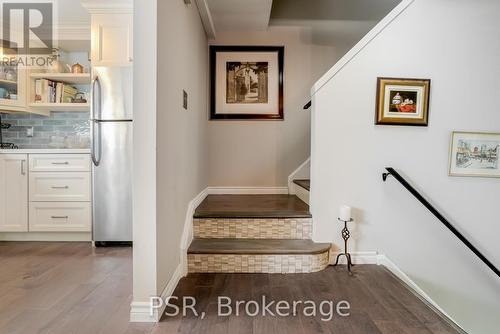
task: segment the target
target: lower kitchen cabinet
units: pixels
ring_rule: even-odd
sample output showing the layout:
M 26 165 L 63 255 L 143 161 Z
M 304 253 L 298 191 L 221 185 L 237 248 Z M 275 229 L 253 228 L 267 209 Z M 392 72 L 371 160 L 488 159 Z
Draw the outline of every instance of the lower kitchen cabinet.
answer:
M 34 172 L 30 171 L 29 184 L 29 198 L 30 202 L 48 202 L 52 201 L 61 202 L 74 201 L 85 202 L 89 202 L 91 197 L 90 174 L 89 172 Z
M 29 159 L 29 232 L 91 232 L 91 171 L 89 155 L 53 154 L 42 155 L 30 154 Z
M 30 232 L 91 232 L 91 209 L 90 202 L 31 202 L 29 210 L 29 228 Z
M 28 232 L 28 189 L 27 154 L 0 154 L 0 232 Z
M 1 153 L 0 158 L 0 232 L 81 232 L 90 233 L 92 225 L 91 194 L 91 177 L 90 158 L 88 154 L 41 154 Z

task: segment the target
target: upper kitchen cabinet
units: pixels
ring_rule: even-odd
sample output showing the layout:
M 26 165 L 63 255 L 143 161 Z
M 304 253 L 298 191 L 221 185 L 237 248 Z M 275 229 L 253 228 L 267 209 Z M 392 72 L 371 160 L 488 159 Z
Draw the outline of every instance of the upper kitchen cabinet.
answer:
M 26 91 L 27 72 L 25 69 L 21 69 L 19 65 L 9 66 L 10 64 L 1 63 L 0 68 L 0 111 L 26 111 L 27 101 L 27 96 Z M 1 49 L 2 56 L 6 51 L 5 49 Z
M 26 154 L 0 154 L 0 232 L 28 232 L 28 166 Z
M 91 60 L 92 66 L 127 66 L 132 64 L 133 58 L 133 15 L 130 13 L 93 13 L 91 16 Z

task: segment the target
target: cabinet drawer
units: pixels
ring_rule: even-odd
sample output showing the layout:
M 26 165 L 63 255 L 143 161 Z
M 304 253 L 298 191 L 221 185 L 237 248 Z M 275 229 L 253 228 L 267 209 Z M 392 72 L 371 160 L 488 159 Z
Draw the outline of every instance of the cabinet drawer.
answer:
M 29 157 L 30 172 L 52 172 L 56 171 L 73 172 L 86 172 L 90 171 L 90 156 L 87 154 L 34 154 Z
M 60 173 L 41 172 L 37 173 L 31 173 L 29 176 L 29 200 L 32 202 L 42 202 L 55 201 L 59 202 L 70 201 L 90 201 L 90 190 L 91 186 L 90 179 L 90 173 L 86 172 Z
M 91 212 L 90 203 L 66 202 L 39 202 L 37 203 L 30 203 L 29 214 L 29 232 L 91 232 Z

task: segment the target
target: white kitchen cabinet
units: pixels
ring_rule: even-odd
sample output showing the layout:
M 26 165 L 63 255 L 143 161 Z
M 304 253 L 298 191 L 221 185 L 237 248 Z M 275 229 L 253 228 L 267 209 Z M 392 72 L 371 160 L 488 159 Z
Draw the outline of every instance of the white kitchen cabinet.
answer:
M 91 15 L 91 60 L 92 66 L 124 66 L 131 65 L 133 60 L 133 15 L 130 13 L 100 13 Z
M 28 187 L 27 154 L 0 154 L 0 232 L 24 232 L 28 231 Z
M 92 219 L 91 214 L 91 168 L 90 155 L 86 154 L 29 154 L 29 232 L 91 232 Z
M 30 172 L 90 172 L 91 168 L 90 156 L 87 154 L 30 154 Z
M 21 68 L 21 66 L 16 64 L 10 64 L 6 62 L 0 65 L 0 110 L 5 111 L 26 111 L 27 101 L 27 91 L 26 87 L 27 77 L 27 70 Z M 15 52 L 13 49 L 3 48 L 2 53 L 8 55 Z
M 91 232 L 91 207 L 90 202 L 31 202 L 29 212 L 29 228 L 30 232 Z
M 29 201 L 32 202 L 69 201 L 90 201 L 91 196 L 90 192 L 91 190 L 90 173 L 86 172 L 69 172 L 65 173 L 61 172 L 31 172 L 29 179 Z
M 19 111 L 23 112 L 28 111 L 27 108 L 27 70 L 19 69 L 18 66 L 0 66 L 0 111 Z
M 39 239 L 41 235 L 51 240 L 62 240 L 57 235 L 65 236 L 61 232 L 90 235 L 92 228 L 91 187 L 91 167 L 89 154 L 55 154 L 38 153 L 32 154 L 12 153 L 0 153 L 0 231 L 3 237 L 10 235 L 14 235 L 13 239 L 6 240 L 17 240 L 15 235 L 28 235 L 33 232 Z M 2 232 L 29 232 L 27 233 L 4 233 Z M 17 237 L 24 241 L 23 237 Z

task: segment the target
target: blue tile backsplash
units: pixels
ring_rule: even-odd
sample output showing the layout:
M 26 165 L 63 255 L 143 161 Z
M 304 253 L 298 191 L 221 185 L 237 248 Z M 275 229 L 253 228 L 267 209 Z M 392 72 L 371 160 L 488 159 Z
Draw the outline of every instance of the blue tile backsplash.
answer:
M 12 124 L 10 128 L 2 131 L 3 137 L 3 142 L 8 142 L 13 143 L 22 149 L 69 148 L 88 148 L 90 135 L 89 121 L 89 112 L 59 112 L 50 112 L 50 117 L 27 113 L 1 113 L 2 123 L 7 123 Z M 33 127 L 34 132 L 32 137 L 27 137 L 27 129 Z

